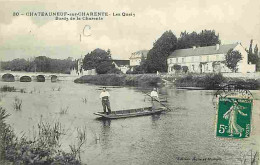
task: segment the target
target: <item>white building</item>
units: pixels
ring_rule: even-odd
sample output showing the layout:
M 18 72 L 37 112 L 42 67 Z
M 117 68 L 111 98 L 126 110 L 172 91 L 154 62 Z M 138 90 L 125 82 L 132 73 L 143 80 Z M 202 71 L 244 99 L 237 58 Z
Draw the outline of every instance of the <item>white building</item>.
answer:
M 112 64 L 114 64 L 116 68 L 123 72 L 124 73 L 125 73 L 129 70 L 130 66 L 130 61 L 128 60 L 112 60 Z
M 130 59 L 129 57 L 130 61 L 130 67 L 132 67 L 140 65 L 141 60 L 142 58 L 146 59 L 147 57 L 148 50 L 142 50 L 132 53 Z
M 224 65 L 225 57 L 225 56 L 230 49 L 236 50 L 240 52 L 242 56 L 242 60 L 238 62 L 238 71 L 236 72 L 244 73 L 251 72 L 255 72 L 257 67 L 253 64 L 248 64 L 248 55 L 244 48 L 243 48 L 241 44 L 237 43 L 236 44 L 232 44 L 222 45 L 217 44 L 216 46 L 198 47 L 194 47 L 192 48 L 175 50 L 167 59 L 168 69 L 168 73 L 174 73 L 175 71 L 173 67 L 176 64 L 182 66 L 187 66 L 188 68 L 188 72 L 204 73 L 221 72 L 231 72 L 231 70 Z

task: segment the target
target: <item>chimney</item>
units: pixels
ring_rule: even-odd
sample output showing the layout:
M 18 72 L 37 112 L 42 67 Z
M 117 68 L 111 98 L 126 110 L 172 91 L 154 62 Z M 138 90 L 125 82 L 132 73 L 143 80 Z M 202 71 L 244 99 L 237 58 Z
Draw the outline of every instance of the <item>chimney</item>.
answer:
M 217 44 L 216 45 L 216 50 L 219 50 L 219 46 L 221 45 Z
M 196 46 L 193 46 L 193 50 L 197 49 L 196 48 Z

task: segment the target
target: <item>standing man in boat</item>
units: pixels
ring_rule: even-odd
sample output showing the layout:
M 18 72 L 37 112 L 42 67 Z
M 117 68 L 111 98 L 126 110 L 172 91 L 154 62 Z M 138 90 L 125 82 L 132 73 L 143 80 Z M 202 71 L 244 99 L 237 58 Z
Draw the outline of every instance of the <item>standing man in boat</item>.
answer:
M 104 112 L 105 113 L 109 114 L 111 113 L 111 111 L 109 99 L 110 95 L 108 91 L 107 91 L 105 87 L 103 87 L 103 89 L 100 95 L 100 99 L 102 100 L 102 104 Z M 108 112 L 108 113 L 106 111 L 107 108 Z
M 153 110 L 159 107 L 158 103 L 159 105 L 159 98 L 156 88 L 154 88 L 150 95 L 152 99 L 152 108 Z

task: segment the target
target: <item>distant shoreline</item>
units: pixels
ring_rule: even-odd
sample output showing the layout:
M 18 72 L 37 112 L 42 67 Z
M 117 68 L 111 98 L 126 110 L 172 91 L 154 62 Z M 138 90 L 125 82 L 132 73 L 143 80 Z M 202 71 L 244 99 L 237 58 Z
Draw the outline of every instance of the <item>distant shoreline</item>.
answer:
M 243 77 L 245 78 L 239 77 L 225 77 L 220 73 L 210 73 L 208 74 L 196 74 L 174 75 L 162 75 L 162 76 L 154 74 L 115 74 L 93 75 L 89 75 L 83 76 L 74 80 L 75 83 L 88 83 L 97 85 L 114 86 L 158 86 L 168 84 L 170 84 L 174 86 L 178 89 L 201 90 L 205 89 L 206 90 L 216 90 L 225 85 L 230 83 L 234 84 L 238 84 L 242 86 L 246 89 L 253 90 L 260 89 L 260 78 L 251 78 Z

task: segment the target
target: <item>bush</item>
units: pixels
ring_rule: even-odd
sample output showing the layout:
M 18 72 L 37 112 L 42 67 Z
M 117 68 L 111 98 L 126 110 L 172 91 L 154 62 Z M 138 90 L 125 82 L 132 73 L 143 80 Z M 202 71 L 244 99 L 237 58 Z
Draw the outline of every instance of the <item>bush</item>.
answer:
M 17 90 L 13 87 L 11 87 L 9 86 L 5 85 L 1 87 L 0 90 L 2 92 L 14 92 Z
M 146 85 L 151 86 L 155 86 L 159 83 L 161 83 L 161 79 L 159 76 L 155 75 L 148 75 L 144 74 L 134 75 L 127 75 L 109 74 L 106 74 L 102 75 L 91 75 L 83 76 L 73 81 L 76 83 L 89 83 L 99 85 L 119 86 L 124 86 L 122 85 L 131 86 L 141 86 Z
M 5 123 L 5 119 L 9 116 L 1 106 L 0 108 L 0 160 L 4 160 L 4 162 L 11 162 L 15 164 L 68 164 L 77 165 L 81 164 L 74 153 L 66 153 L 59 150 L 59 140 L 62 133 L 61 125 L 59 123 L 55 123 L 53 126 L 47 123 L 40 122 L 38 125 L 38 136 L 34 138 L 34 142 L 23 137 L 19 139 L 15 136 L 14 132 L 10 126 Z
M 176 82 L 175 80 L 175 85 L 178 87 L 202 87 L 206 89 L 215 89 L 219 88 L 220 84 L 224 83 L 225 81 L 225 79 L 221 73 L 215 74 L 211 73 L 213 74 L 199 75 L 189 75 L 182 77 L 177 78 Z
M 188 71 L 188 67 L 186 66 L 182 66 L 182 69 L 184 73 L 187 73 Z

